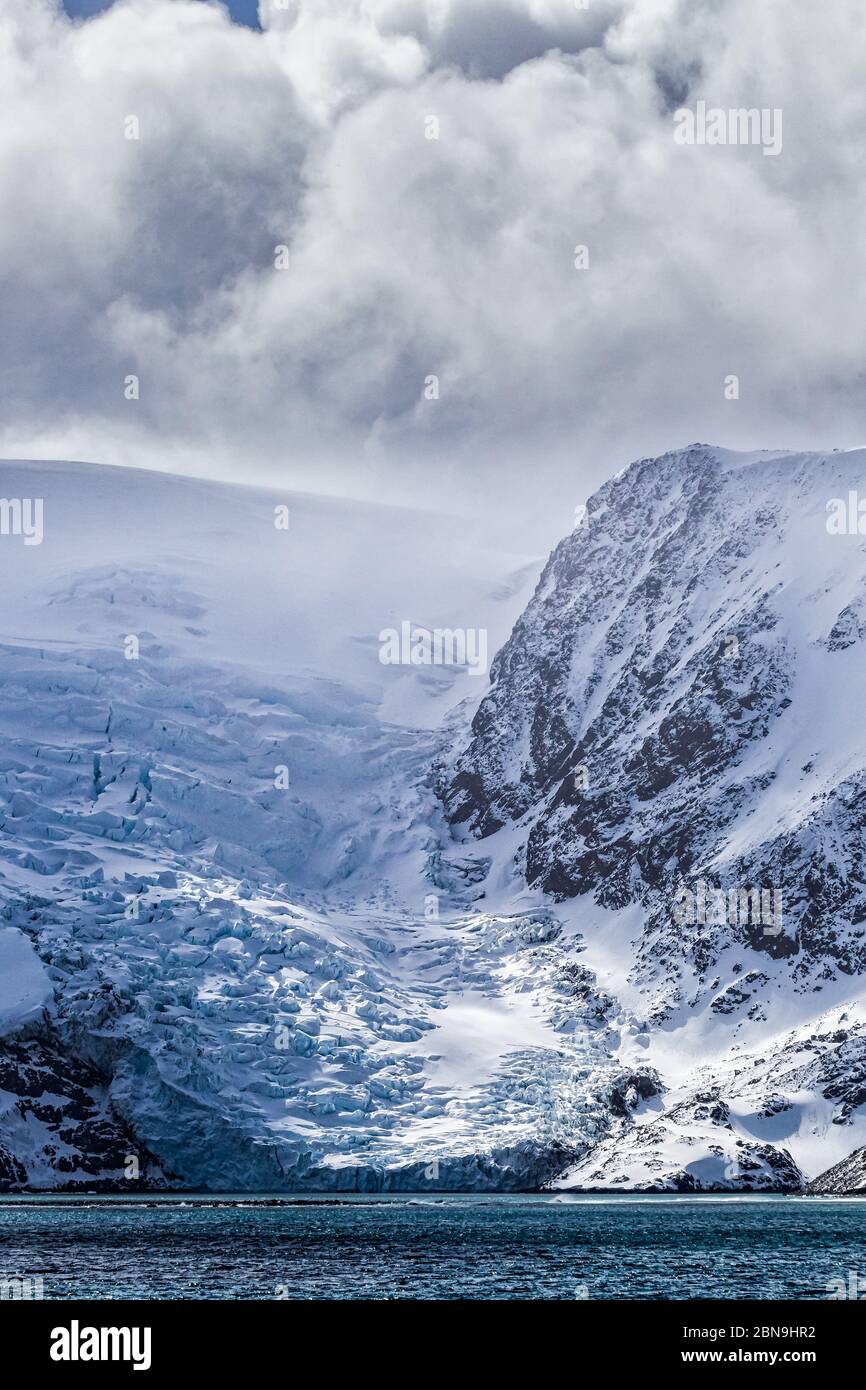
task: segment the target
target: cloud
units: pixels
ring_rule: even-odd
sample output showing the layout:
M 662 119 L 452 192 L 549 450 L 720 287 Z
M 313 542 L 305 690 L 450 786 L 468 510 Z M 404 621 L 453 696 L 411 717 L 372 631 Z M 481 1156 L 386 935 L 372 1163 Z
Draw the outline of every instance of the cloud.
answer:
M 72 24 L 52 0 L 0 0 L 0 79 L 11 118 L 0 135 L 0 195 L 9 214 L 0 226 L 0 364 L 6 384 L 0 441 L 5 453 L 73 451 L 79 456 L 195 470 L 463 505 L 483 523 L 565 530 L 584 492 L 629 458 L 700 438 L 744 446 L 824 447 L 863 443 L 866 327 L 858 290 L 865 276 L 862 71 L 866 41 L 855 0 L 836 0 L 792 15 L 780 1 L 723 0 L 710 9 L 680 0 L 590 0 L 586 11 L 561 0 L 288 0 L 261 0 L 262 34 L 233 25 L 222 8 L 192 0 L 123 0 L 86 24 Z M 673 140 L 673 110 L 703 99 L 714 105 L 782 108 L 785 143 L 777 160 L 752 147 L 681 147 Z M 122 383 L 131 372 L 140 377 L 140 399 L 126 401 Z M 740 399 L 725 399 L 724 381 L 739 376 Z M 575 247 L 587 246 L 588 268 L 575 269 Z M 127 139 L 127 117 L 138 117 L 139 139 Z
M 288 0 L 261 0 L 262 18 L 274 36 L 288 40 L 283 49 L 284 60 L 296 83 L 329 108 L 342 104 L 347 76 L 368 92 L 387 83 L 404 84 L 432 68 L 454 67 L 471 80 L 501 78 L 520 65 L 553 50 L 574 54 L 601 42 L 612 21 L 624 11 L 624 0 L 594 0 L 585 9 L 568 0 Z

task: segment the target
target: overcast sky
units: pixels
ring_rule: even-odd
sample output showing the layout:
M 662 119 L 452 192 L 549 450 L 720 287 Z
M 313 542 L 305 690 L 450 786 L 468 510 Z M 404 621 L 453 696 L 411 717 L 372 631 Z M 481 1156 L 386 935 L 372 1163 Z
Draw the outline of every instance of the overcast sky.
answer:
M 6 118 L 0 133 L 0 453 L 94 459 L 461 508 L 532 548 L 569 529 L 576 502 L 629 459 L 700 439 L 740 447 L 845 447 L 866 443 L 866 83 L 866 37 L 861 0 L 791 4 L 789 0 L 567 0 L 286 0 L 261 0 L 259 32 L 205 0 L 120 0 L 89 19 L 70 19 L 58 0 L 0 0 L 0 81 Z M 674 140 L 674 109 L 708 103 L 782 110 L 783 151 L 771 158 L 758 146 L 683 146 Z M 139 376 L 139 400 L 125 400 L 124 380 Z M 725 399 L 728 375 L 739 376 L 740 399 Z M 575 246 L 588 246 L 588 268 L 575 269 Z M 290 267 L 275 268 L 275 247 L 285 245 Z M 126 139 L 130 115 L 138 119 L 140 139 Z

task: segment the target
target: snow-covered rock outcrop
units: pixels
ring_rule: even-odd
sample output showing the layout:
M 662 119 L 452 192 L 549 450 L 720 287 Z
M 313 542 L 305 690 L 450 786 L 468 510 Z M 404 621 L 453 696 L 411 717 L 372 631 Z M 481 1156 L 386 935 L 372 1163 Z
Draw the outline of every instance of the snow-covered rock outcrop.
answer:
M 585 933 L 585 962 L 629 1017 L 617 1056 L 641 1055 L 659 1067 L 671 1102 L 602 1145 L 574 1173 L 579 1183 L 690 1185 L 708 1174 L 713 1186 L 739 1180 L 743 1151 L 762 1165 L 764 1138 L 778 1144 L 786 1182 L 796 1181 L 794 1158 L 810 1172 L 862 1135 L 864 1025 L 862 974 L 866 963 L 866 749 L 856 708 L 866 683 L 866 628 L 859 619 L 866 599 L 866 518 L 858 530 L 858 492 L 866 476 L 866 453 L 738 455 L 700 445 L 632 465 L 590 499 L 584 521 L 553 553 L 526 610 L 492 666 L 492 689 L 477 710 L 453 769 L 442 764 L 442 794 L 453 826 L 478 838 L 492 859 L 507 851 L 529 883 L 566 906 L 563 915 Z M 780 1092 L 772 1125 L 763 1109 Z
M 866 1147 L 857 1150 L 839 1163 L 817 1177 L 809 1184 L 808 1191 L 814 1195 L 860 1195 L 866 1192 Z

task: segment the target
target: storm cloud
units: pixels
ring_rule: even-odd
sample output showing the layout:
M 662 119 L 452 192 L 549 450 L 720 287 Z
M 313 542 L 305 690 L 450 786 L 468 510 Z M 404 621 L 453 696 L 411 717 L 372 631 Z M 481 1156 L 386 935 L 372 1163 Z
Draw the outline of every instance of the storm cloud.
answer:
M 564 530 L 586 492 L 630 458 L 701 439 L 737 447 L 844 447 L 864 443 L 866 149 L 866 32 L 857 0 L 793 8 L 779 0 L 722 0 L 710 7 L 676 0 L 390 0 L 261 0 L 262 33 L 233 24 L 224 8 L 194 0 L 122 0 L 87 22 L 69 20 L 56 0 L 0 0 L 0 76 L 7 114 L 0 137 L 0 368 L 4 382 L 0 445 L 4 455 L 70 456 L 460 507 L 480 523 L 546 538 Z M 702 101 L 717 107 L 782 111 L 784 147 L 770 160 L 755 145 L 687 146 L 674 140 L 676 110 Z

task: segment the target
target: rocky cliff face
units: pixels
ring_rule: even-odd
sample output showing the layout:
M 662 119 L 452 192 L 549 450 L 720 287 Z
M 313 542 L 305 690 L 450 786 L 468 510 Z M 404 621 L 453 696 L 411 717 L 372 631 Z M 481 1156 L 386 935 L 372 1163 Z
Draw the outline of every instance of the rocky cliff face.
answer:
M 812 1172 L 862 1134 L 864 1036 L 866 753 L 858 709 L 866 686 L 866 548 L 857 509 L 866 474 L 863 454 L 741 456 L 698 445 L 631 465 L 590 499 L 584 522 L 553 551 L 527 609 L 492 665 L 491 685 L 440 787 L 456 835 L 480 842 L 494 859 L 500 842 L 528 884 L 554 900 L 584 937 L 584 961 L 623 1007 L 618 1054 L 662 1058 L 668 1101 L 602 1141 L 569 1177 L 577 1186 L 643 1185 L 690 1186 L 698 1168 L 715 1183 L 798 1184 L 786 1142 Z M 772 1139 L 773 1153 L 747 1149 Z
M 866 1192 L 866 1148 L 860 1148 L 813 1180 L 808 1187 L 808 1192 L 813 1195 L 831 1195 L 842 1194 L 859 1195 Z
M 559 900 L 589 894 L 609 909 L 640 902 L 646 915 L 637 968 L 647 976 L 676 972 L 688 959 L 704 975 L 733 940 L 745 946 L 756 984 L 764 961 L 790 957 L 791 988 L 812 989 L 820 979 L 861 973 L 866 961 L 866 889 L 861 875 L 866 817 L 866 752 L 850 702 L 866 677 L 866 651 L 855 615 L 866 601 L 866 557 L 861 536 L 827 534 L 827 501 L 857 484 L 861 455 L 738 458 L 700 445 L 631 466 L 591 498 L 586 519 L 552 554 L 534 596 L 493 665 L 491 692 L 481 705 L 443 793 L 450 821 L 484 839 L 506 824 L 519 827 L 525 879 Z M 712 889 L 776 891 L 735 931 Z M 695 894 L 696 931 L 674 930 L 675 910 L 687 924 L 691 898 Z M 716 1007 L 735 1007 L 737 990 Z
M 149 1190 L 169 1186 L 172 1175 L 163 1170 L 113 1105 L 110 1093 L 111 1071 L 102 1071 L 73 1053 L 70 1057 L 61 1037 L 47 1023 L 4 1041 L 0 1051 L 0 1088 L 5 1102 L 0 1120 L 0 1191 L 18 1191 L 41 1186 L 49 1173 L 52 1185 L 68 1191 L 108 1190 Z

